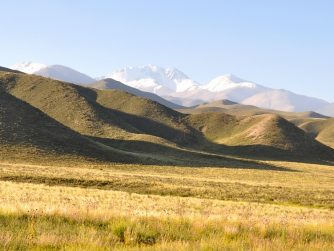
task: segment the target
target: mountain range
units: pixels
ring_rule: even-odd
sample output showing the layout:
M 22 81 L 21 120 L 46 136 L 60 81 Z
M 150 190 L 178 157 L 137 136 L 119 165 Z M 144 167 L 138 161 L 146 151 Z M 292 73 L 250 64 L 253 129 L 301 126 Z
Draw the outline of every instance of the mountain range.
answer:
M 244 156 L 262 158 L 304 160 L 334 160 L 334 150 L 323 144 L 283 117 L 276 114 L 262 114 L 247 116 L 237 116 L 219 112 L 206 112 L 194 114 L 180 112 L 169 108 L 157 102 L 118 89 L 104 90 L 82 86 L 39 76 L 21 73 L 0 67 L 0 158 L 32 159 L 36 158 L 56 160 L 70 158 L 95 159 L 109 162 L 186 165 L 191 166 L 211 166 L 232 165 L 236 167 L 246 165 L 240 157 Z
M 152 65 L 140 67 L 127 67 L 95 79 L 68 67 L 57 65 L 48 66 L 37 63 L 25 63 L 15 65 L 11 68 L 15 70 L 78 84 L 87 85 L 92 84 L 92 87 L 103 89 L 114 89 L 116 85 L 101 84 L 100 80 L 109 79 L 115 80 L 128 86 L 144 92 L 143 96 L 154 100 L 174 109 L 178 106 L 195 106 L 204 103 L 221 100 L 228 100 L 242 104 L 256 106 L 262 108 L 282 111 L 297 112 L 314 111 L 329 116 L 334 116 L 334 105 L 324 100 L 294 93 L 287 90 L 269 88 L 240 78 L 231 74 L 224 75 L 217 77 L 205 84 L 201 84 L 193 80 L 181 71 L 171 68 L 163 68 Z M 148 93 L 152 93 L 151 97 L 147 97 Z M 157 95 L 163 98 L 159 99 Z

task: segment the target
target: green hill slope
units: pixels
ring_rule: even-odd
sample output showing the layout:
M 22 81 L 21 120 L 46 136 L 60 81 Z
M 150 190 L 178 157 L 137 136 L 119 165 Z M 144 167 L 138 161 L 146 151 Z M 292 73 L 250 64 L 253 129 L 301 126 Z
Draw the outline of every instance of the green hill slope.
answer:
M 87 137 L 106 151 L 118 149 L 121 153 L 120 160 L 123 160 L 122 153 L 127 155 L 131 161 L 134 157 L 137 163 L 161 163 L 166 164 L 185 163 L 196 165 L 215 164 L 217 158 L 207 154 L 191 152 L 181 149 L 176 145 L 186 145 L 196 141 L 197 137 L 193 134 L 192 129 L 178 122 L 186 115 L 181 114 L 150 100 L 138 97 L 128 93 L 116 90 L 106 91 L 100 91 L 32 75 L 0 73 L 0 87 L 10 94 L 37 108 L 58 122 Z M 130 102 L 129 106 L 121 105 L 124 101 Z
M 298 126 L 306 132 L 306 133 L 315 138 L 319 141 L 333 148 L 334 148 L 334 119 L 332 118 L 330 119 L 295 119 L 291 121 Z
M 237 117 L 221 113 L 202 113 L 189 116 L 189 123 L 199 130 L 210 140 L 215 143 L 227 146 L 238 146 L 240 150 L 244 149 L 253 152 L 261 151 L 266 155 L 275 155 L 290 154 L 302 156 L 322 157 L 333 156 L 333 150 L 316 141 L 311 137 L 305 134 L 305 132 L 280 116 L 271 114 L 258 115 L 246 117 Z
M 282 153 L 293 156 L 321 156 L 321 158 L 333 158 L 333 152 L 310 137 L 289 122 L 277 116 L 269 115 L 245 117 L 235 116 L 220 113 L 189 115 L 178 112 L 151 100 L 147 99 L 119 90 L 97 90 L 32 75 L 0 72 L 0 87 L 7 93 L 31 105 L 59 123 L 95 142 L 104 151 L 119 152 L 122 160 L 124 156 L 134 157 L 138 162 L 163 163 L 184 163 L 195 165 L 213 164 L 218 165 L 227 160 L 225 154 L 244 155 L 243 149 L 250 149 L 259 157 L 268 154 L 282 158 Z M 264 147 L 268 152 L 263 151 Z
M 122 160 L 122 155 L 118 153 L 109 150 L 107 151 L 100 147 L 95 143 L 82 136 L 78 133 L 64 126 L 35 108 L 0 89 L 0 159 L 19 159 L 32 160 L 37 158 L 42 159 L 54 160 L 58 158 L 65 159 L 96 159 L 110 161 L 118 161 Z
M 11 94 L 23 100 L 47 114 L 61 123 L 82 134 L 95 137 L 118 139 L 130 139 L 133 137 L 138 138 L 138 134 L 149 134 L 176 143 L 182 143 L 191 142 L 195 139 L 191 130 L 179 122 L 184 115 L 150 100 L 144 99 L 119 90 L 102 91 L 31 75 L 13 74 L 2 74 L 0 78 L 3 87 Z
M 88 87 L 95 88 L 101 90 L 119 90 L 124 91 L 137 96 L 152 100 L 172 109 L 179 109 L 183 108 L 182 106 L 178 105 L 166 100 L 155 94 L 148 92 L 141 91 L 135 88 L 133 88 L 113 79 L 109 78 L 108 78 L 97 82 L 93 84 L 88 85 Z
M 287 119 L 302 118 L 328 118 L 328 117 L 318 113 L 310 111 L 308 112 L 288 112 L 266 109 L 260 108 L 255 106 L 239 104 L 228 100 L 220 100 L 216 101 L 202 104 L 195 107 L 183 109 L 179 109 L 179 112 L 196 114 L 206 112 L 221 112 L 236 116 L 251 116 L 263 114 L 276 114 L 283 117 Z

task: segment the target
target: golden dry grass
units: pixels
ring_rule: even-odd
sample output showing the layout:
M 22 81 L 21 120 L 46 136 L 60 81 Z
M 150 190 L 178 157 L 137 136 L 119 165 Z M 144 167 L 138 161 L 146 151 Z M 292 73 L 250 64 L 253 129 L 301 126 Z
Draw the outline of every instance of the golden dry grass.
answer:
M 327 197 L 333 190 L 334 171 L 331 166 L 301 164 L 289 162 L 270 162 L 271 166 L 286 167 L 288 171 L 221 168 L 193 168 L 183 167 L 124 165 L 81 165 L 76 167 L 46 166 L 4 163 L 0 164 L 0 242 L 3 248 L 9 250 L 111 250 L 223 250 L 334 250 L 334 212 L 332 208 L 333 197 Z M 245 191 L 254 187 L 263 192 L 250 198 Z M 263 200 L 262 195 L 269 194 L 282 200 Z M 224 196 L 214 191 L 231 192 L 227 201 Z M 306 201 L 299 198 L 303 192 L 310 198 Z M 228 190 L 222 190 L 222 185 L 231 185 Z

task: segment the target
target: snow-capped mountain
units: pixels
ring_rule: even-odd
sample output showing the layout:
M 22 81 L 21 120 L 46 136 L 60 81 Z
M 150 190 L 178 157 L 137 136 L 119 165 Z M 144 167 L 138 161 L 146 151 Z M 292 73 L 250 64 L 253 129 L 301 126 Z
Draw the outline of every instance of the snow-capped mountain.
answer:
M 212 80 L 207 84 L 203 85 L 202 88 L 213 92 L 217 92 L 226 91 L 224 90 L 240 87 L 246 87 L 250 89 L 254 89 L 260 86 L 254 83 L 243 80 L 236 76 L 232 74 L 227 74 L 218 77 Z
M 159 95 L 169 95 L 170 93 L 188 91 L 192 89 L 197 88 L 199 84 L 191 79 L 179 70 L 170 68 L 165 69 L 160 67 L 151 65 L 139 67 L 128 67 L 114 72 L 101 78 L 111 78 L 121 82 L 134 88 L 141 89 L 139 90 L 155 93 Z
M 96 80 L 87 75 L 65 66 L 59 65 L 46 65 L 38 63 L 28 62 L 24 63 L 17 64 L 11 67 L 10 68 L 14 70 L 18 70 L 29 74 L 33 74 L 54 79 L 68 82 L 78 84 L 87 84 L 94 83 Z
M 286 111 L 315 111 L 325 115 L 334 116 L 334 109 L 333 105 L 326 101 L 319 99 L 296 94 L 290 91 L 274 89 L 263 86 L 250 81 L 244 80 L 232 74 L 223 75 L 215 78 L 206 84 L 200 84 L 189 77 L 178 69 L 170 68 L 164 68 L 152 65 L 138 67 L 127 67 L 99 78 L 101 79 L 111 78 L 141 91 L 154 93 L 178 105 L 189 106 L 197 105 L 204 102 L 209 102 L 226 99 L 243 104 L 257 106 L 263 108 Z M 65 66 L 57 65 L 48 66 L 43 64 L 29 62 L 15 65 L 10 68 L 24 72 L 78 84 L 88 84 L 96 82 L 96 80 L 84 74 Z
M 68 82 L 78 84 L 90 84 L 95 82 L 96 80 L 87 75 L 65 66 L 59 65 L 52 65 L 41 69 L 38 71 L 34 72 L 34 74 L 54 79 Z
M 253 82 L 244 80 L 232 74 L 223 75 L 215 78 L 206 84 L 202 85 L 191 79 L 184 73 L 176 69 L 166 68 L 167 69 L 151 65 L 140 67 L 127 67 L 107 75 L 105 77 L 113 78 L 130 86 L 145 91 L 155 93 L 172 102 L 186 106 L 193 106 L 205 102 L 226 99 L 243 104 L 256 106 L 264 108 L 286 111 L 301 111 L 318 110 L 330 104 L 323 100 L 296 94 L 285 90 L 277 90 L 260 85 Z
M 231 100 L 237 102 L 241 102 L 245 99 L 252 96 L 262 92 L 270 90 L 271 89 L 242 79 L 234 75 L 230 74 L 226 74 L 218 77 L 212 80 L 207 84 L 200 86 L 205 90 L 207 90 L 211 92 L 212 99 L 215 100 L 219 98 Z

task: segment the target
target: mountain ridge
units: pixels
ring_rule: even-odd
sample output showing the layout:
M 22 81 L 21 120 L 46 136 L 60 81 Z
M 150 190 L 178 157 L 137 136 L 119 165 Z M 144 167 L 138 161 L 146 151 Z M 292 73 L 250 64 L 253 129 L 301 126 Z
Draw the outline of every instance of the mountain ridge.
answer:
M 4 72 L 0 74 L 0 88 L 9 94 L 23 101 L 36 108 L 58 122 L 92 141 L 107 151 L 114 153 L 116 150 L 122 152 L 121 158 L 128 156 L 140 156 L 142 162 L 165 163 L 188 163 L 188 165 L 221 165 L 222 160 L 225 164 L 228 159 L 225 154 L 254 156 L 276 158 L 305 158 L 305 154 L 310 158 L 334 158 L 333 150 L 325 146 L 308 136 L 291 123 L 283 119 L 275 117 L 270 125 L 260 132 L 258 138 L 249 140 L 247 146 L 241 141 L 235 145 L 227 141 L 217 140 L 212 135 L 224 135 L 227 131 L 236 135 L 243 131 L 246 126 L 250 130 L 247 135 L 259 130 L 252 125 L 263 122 L 257 117 L 251 117 L 247 120 L 220 113 L 209 113 L 197 115 L 183 114 L 151 100 L 119 90 L 99 90 L 50 79 L 33 75 Z M 288 148 L 278 141 L 262 141 L 268 133 L 279 139 L 280 137 L 290 143 Z M 285 127 L 297 132 L 298 137 L 304 140 L 294 142 L 295 136 L 288 131 Z M 302 147 L 296 147 L 301 142 L 306 144 Z M 230 130 L 235 127 L 241 132 Z M 324 153 L 319 156 L 318 151 Z
M 202 85 L 188 77 L 186 74 L 174 68 L 164 68 L 152 65 L 137 67 L 127 67 L 104 76 L 104 77 L 110 77 L 124 84 L 141 91 L 154 93 L 171 102 L 181 106 L 193 106 L 201 103 L 224 99 L 226 99 L 246 105 L 252 105 L 267 109 L 296 112 L 313 111 L 326 115 L 334 116 L 334 109 L 333 105 L 326 101 L 320 99 L 297 94 L 286 90 L 269 88 L 252 82 L 244 80 L 232 74 L 221 75 L 206 84 Z M 57 71 L 52 71 L 52 66 L 48 66 L 33 73 L 36 74 L 78 84 L 91 84 L 97 81 L 87 75 L 79 77 L 68 77 L 69 74 L 62 74 Z M 77 72 L 75 74 L 82 74 Z
M 93 84 L 88 85 L 88 87 L 103 90 L 112 90 L 110 89 L 122 90 L 135 95 L 138 96 L 146 98 L 157 102 L 163 105 L 173 109 L 180 109 L 185 108 L 181 106 L 164 99 L 161 97 L 153 93 L 140 91 L 140 90 L 124 84 L 120 82 L 110 78 L 106 78 L 108 79 L 103 79 Z

